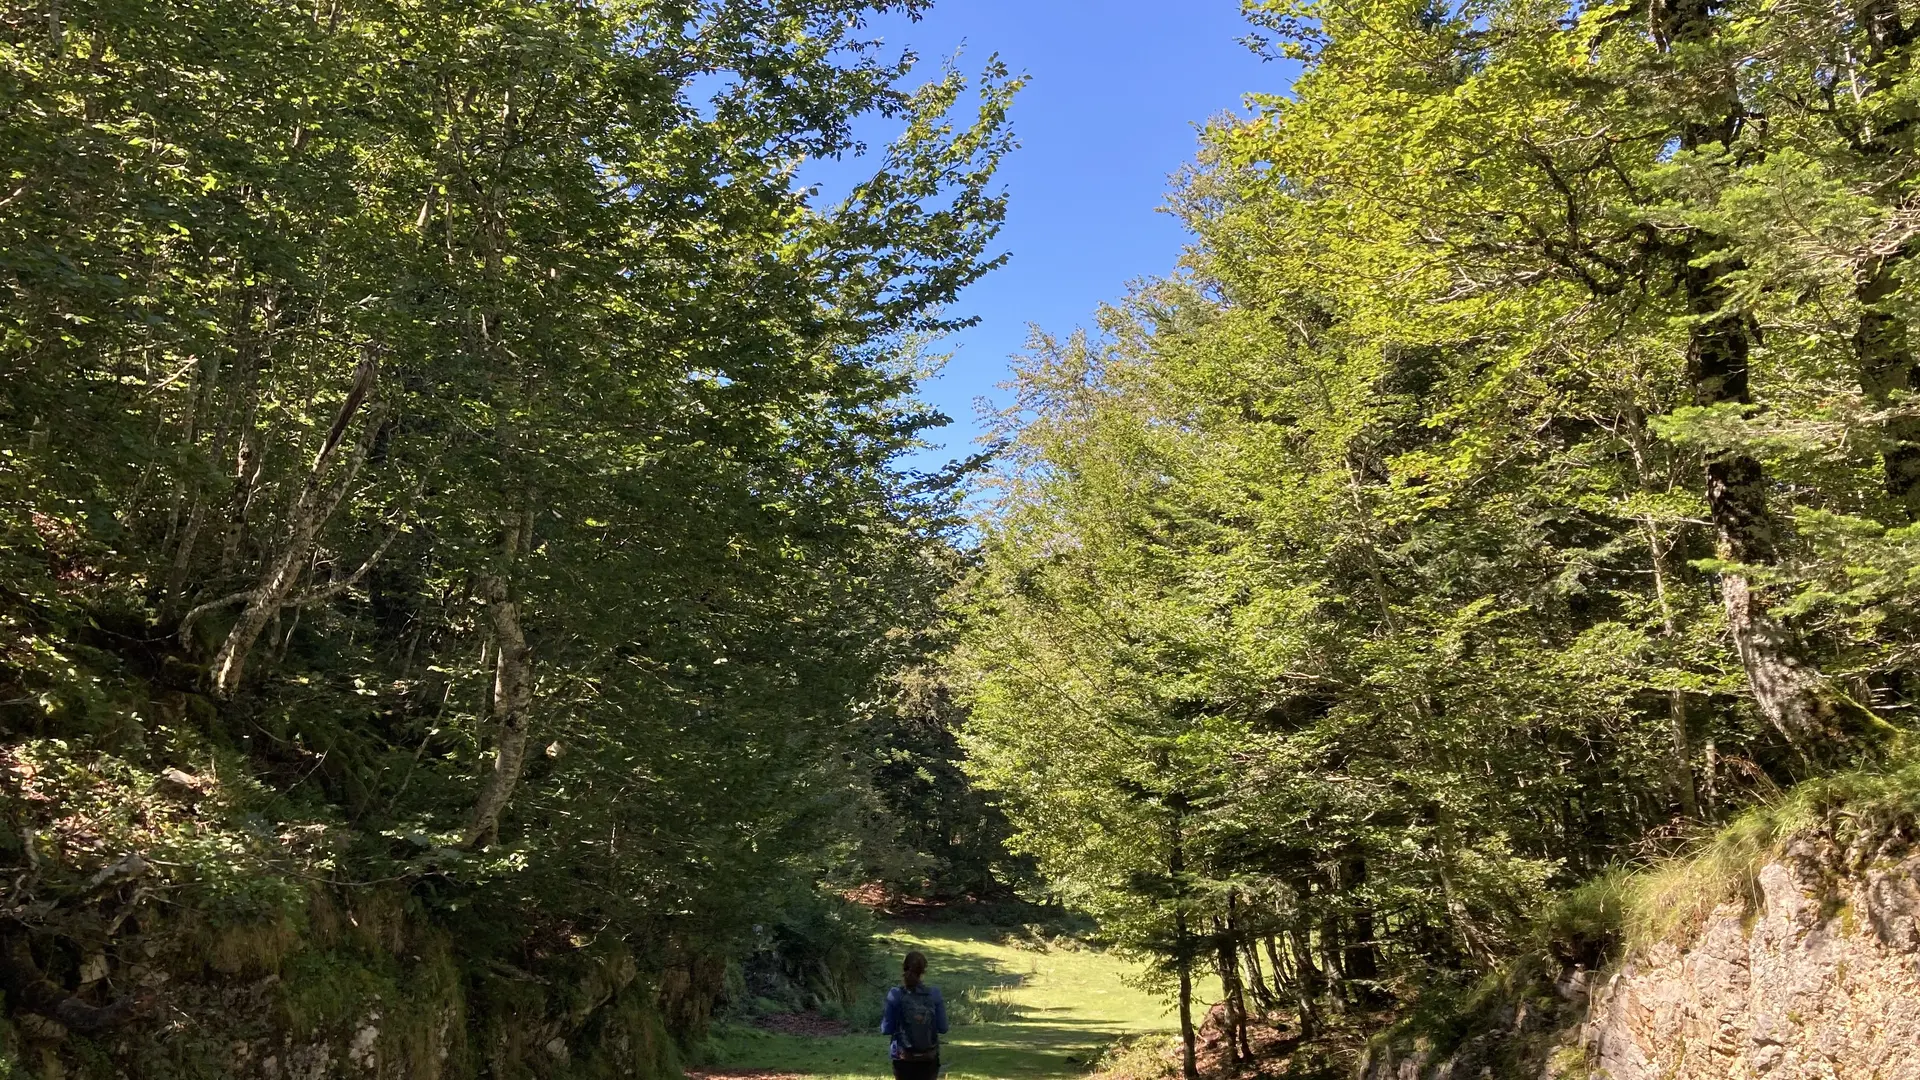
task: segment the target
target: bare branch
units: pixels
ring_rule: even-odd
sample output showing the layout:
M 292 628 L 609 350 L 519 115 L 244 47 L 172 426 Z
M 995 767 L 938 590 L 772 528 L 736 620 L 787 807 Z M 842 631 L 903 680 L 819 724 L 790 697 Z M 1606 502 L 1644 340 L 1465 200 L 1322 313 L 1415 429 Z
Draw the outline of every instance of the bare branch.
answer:
M 346 578 L 288 600 L 283 607 L 302 607 L 326 601 L 340 595 L 358 584 L 386 552 L 399 531 L 396 527 L 389 530 L 380 543 L 359 568 Z
M 192 609 L 182 618 L 177 633 L 183 644 L 188 643 L 188 633 L 194 623 L 204 616 L 220 608 L 253 599 L 258 589 L 247 589 L 199 605 Z

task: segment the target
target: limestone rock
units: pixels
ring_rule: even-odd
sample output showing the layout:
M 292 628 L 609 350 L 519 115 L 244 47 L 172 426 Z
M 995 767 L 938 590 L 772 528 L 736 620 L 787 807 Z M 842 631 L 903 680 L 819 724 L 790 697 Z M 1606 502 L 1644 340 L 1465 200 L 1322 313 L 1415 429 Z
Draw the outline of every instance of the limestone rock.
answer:
M 1546 1036 L 1510 1007 L 1485 1019 L 1480 1029 L 1443 1055 L 1414 1046 L 1379 1046 L 1368 1052 L 1356 1072 L 1360 1080 L 1464 1080 L 1485 1075 L 1503 1080 L 1920 1080 L 1920 854 L 1855 873 L 1836 872 L 1834 854 L 1802 845 L 1771 861 L 1758 873 L 1755 904 L 1724 904 L 1684 943 L 1658 945 L 1591 980 L 1583 971 L 1561 978 L 1554 988 L 1571 1002 L 1558 1031 Z
M 1720 908 L 1685 950 L 1664 945 L 1626 964 L 1597 990 L 1582 1036 L 1595 1080 L 1822 1080 L 1857 1077 L 1885 1080 L 1920 1080 L 1920 861 L 1917 857 L 1840 882 L 1823 879 L 1815 859 L 1787 858 L 1766 865 L 1758 876 L 1759 906 L 1750 913 L 1733 904 Z

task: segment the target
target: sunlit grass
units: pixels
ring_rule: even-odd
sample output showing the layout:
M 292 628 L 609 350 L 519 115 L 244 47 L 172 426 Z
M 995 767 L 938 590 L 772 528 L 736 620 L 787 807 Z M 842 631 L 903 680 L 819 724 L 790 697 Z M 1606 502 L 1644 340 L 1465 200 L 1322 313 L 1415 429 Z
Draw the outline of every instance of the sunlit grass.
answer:
M 1125 983 L 1137 969 L 1111 954 L 1089 949 L 1039 951 L 1000 943 L 997 931 L 979 927 L 922 923 L 894 928 L 882 942 L 894 964 L 910 948 L 930 956 L 929 982 L 941 988 L 956 1024 L 943 1043 L 948 1080 L 1018 1080 L 1080 1076 L 1117 1037 L 1172 1029 L 1177 1025 L 1170 1004 Z M 891 1077 L 885 1039 L 876 1032 L 827 1038 L 781 1035 L 732 1025 L 722 1030 L 713 1041 L 714 1063 L 729 1068 L 782 1070 L 833 1080 Z M 852 1012 L 863 1020 L 878 1012 L 866 1007 Z
M 1715 831 L 1702 836 L 1683 853 L 1636 868 L 1616 868 L 1571 891 L 1547 916 L 1539 936 L 1544 940 L 1585 938 L 1612 941 L 1620 955 L 1637 955 L 1662 942 L 1680 944 L 1692 937 L 1723 904 L 1737 903 L 1752 911 L 1759 903 L 1758 876 L 1767 861 L 1777 857 L 1790 838 L 1818 833 L 1840 851 L 1863 844 L 1875 846 L 1920 811 L 1920 764 L 1910 747 L 1882 766 L 1807 781 L 1772 800 L 1749 809 Z

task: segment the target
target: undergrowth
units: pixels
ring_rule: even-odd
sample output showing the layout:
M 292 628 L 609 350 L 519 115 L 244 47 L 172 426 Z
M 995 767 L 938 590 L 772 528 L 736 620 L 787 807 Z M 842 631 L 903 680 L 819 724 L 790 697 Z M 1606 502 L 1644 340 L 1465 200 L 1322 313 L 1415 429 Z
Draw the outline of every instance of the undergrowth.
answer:
M 1178 1036 L 1166 1033 L 1149 1033 L 1117 1040 L 1103 1054 L 1092 1071 L 1102 1080 L 1165 1080 L 1177 1074 Z
M 1615 868 L 1568 892 L 1542 919 L 1535 934 L 1538 945 L 1586 959 L 1596 951 L 1608 956 L 1634 955 L 1662 942 L 1679 942 L 1696 933 L 1719 906 L 1731 902 L 1757 903 L 1759 871 L 1794 838 L 1820 836 L 1856 871 L 1868 869 L 1889 840 L 1905 843 L 1920 812 L 1920 754 L 1908 751 L 1882 766 L 1806 781 L 1776 798 L 1746 810 L 1724 826 L 1700 838 L 1678 855 L 1637 868 Z
M 1681 944 L 1699 932 L 1718 909 L 1740 903 L 1751 914 L 1760 904 L 1759 876 L 1763 868 L 1799 841 L 1812 841 L 1830 873 L 1856 875 L 1905 854 L 1914 842 L 1920 817 L 1920 754 L 1909 748 L 1874 767 L 1811 780 L 1745 811 L 1673 855 L 1637 866 L 1613 868 L 1566 892 L 1535 921 L 1525 949 L 1474 982 L 1430 985 L 1401 1012 L 1398 1022 L 1371 1040 L 1374 1053 L 1390 1048 L 1423 1052 L 1430 1062 L 1447 1060 L 1478 1036 L 1495 1035 L 1472 1052 L 1478 1063 L 1518 1075 L 1585 1076 L 1584 1051 L 1564 1038 L 1570 1002 L 1555 983 L 1574 966 L 1596 971 L 1662 944 Z

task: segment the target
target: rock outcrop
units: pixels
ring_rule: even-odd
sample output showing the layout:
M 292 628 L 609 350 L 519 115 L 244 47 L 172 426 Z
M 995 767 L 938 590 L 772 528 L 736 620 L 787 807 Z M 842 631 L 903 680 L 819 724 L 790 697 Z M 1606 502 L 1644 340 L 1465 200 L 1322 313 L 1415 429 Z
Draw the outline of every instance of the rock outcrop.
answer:
M 1436 1047 L 1430 1039 L 1386 1040 L 1370 1049 L 1356 1072 L 1364 1080 L 1920 1080 L 1920 855 L 1851 857 L 1820 841 L 1799 841 L 1759 869 L 1749 896 L 1720 906 L 1682 941 L 1661 943 L 1627 957 L 1587 988 L 1582 978 L 1562 978 L 1555 1008 L 1544 993 L 1484 1010 L 1462 1035 Z
M 1837 881 L 1826 873 L 1817 852 L 1799 848 L 1760 870 L 1753 904 L 1720 907 L 1684 948 L 1662 943 L 1622 965 L 1595 992 L 1581 1039 L 1594 1080 L 1829 1080 L 1920 1080 L 1920 856 Z

